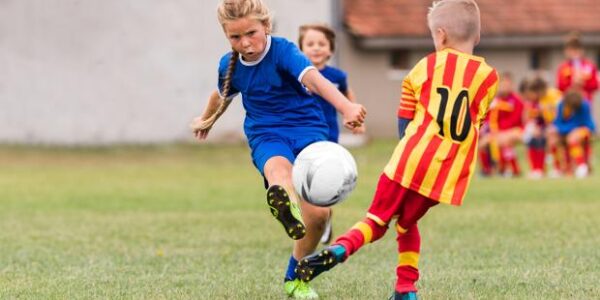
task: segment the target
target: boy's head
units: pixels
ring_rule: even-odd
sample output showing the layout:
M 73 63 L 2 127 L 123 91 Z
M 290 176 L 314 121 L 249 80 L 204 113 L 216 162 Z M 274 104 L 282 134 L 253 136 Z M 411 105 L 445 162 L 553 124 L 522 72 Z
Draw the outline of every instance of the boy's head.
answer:
M 565 41 L 565 45 L 564 52 L 565 56 L 569 59 L 579 59 L 583 57 L 583 45 L 581 41 L 580 34 L 577 32 L 572 32 L 566 37 Z
M 535 102 L 545 95 L 547 91 L 548 85 L 541 75 L 537 74 L 532 77 L 526 79 L 521 83 L 520 90 L 523 96 L 526 100 Z
M 476 3 L 472 0 L 443 0 L 434 2 L 429 10 L 428 19 L 428 25 L 434 40 L 436 50 L 440 50 L 458 45 L 469 45 L 473 47 L 479 43 L 480 35 L 480 12 Z
M 505 72 L 500 75 L 500 79 L 498 91 L 498 95 L 501 97 L 505 97 L 509 95 L 513 90 L 513 83 L 512 74 L 509 72 Z
M 569 89 L 564 95 L 563 99 L 565 106 L 570 108 L 573 111 L 577 111 L 581 105 L 583 101 L 583 97 L 580 91 L 573 89 Z
M 326 25 L 318 24 L 302 25 L 299 30 L 299 36 L 298 43 L 300 50 L 305 53 L 314 65 L 318 66 L 322 66 L 329 60 L 335 49 L 335 31 Z
M 219 5 L 217 11 L 218 15 L 218 19 L 233 49 L 242 55 L 245 60 L 249 61 L 253 61 L 259 58 L 266 46 L 267 35 L 271 30 L 271 15 L 267 6 L 260 0 L 223 0 Z

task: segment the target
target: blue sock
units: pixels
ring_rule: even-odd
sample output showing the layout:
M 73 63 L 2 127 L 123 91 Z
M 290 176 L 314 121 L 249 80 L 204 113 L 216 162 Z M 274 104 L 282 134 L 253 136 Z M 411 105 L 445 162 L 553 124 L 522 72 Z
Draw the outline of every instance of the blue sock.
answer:
M 288 266 L 284 280 L 285 281 L 292 281 L 296 279 L 297 277 L 295 270 L 297 266 L 298 262 L 293 256 L 294 255 L 291 255 L 289 261 Z

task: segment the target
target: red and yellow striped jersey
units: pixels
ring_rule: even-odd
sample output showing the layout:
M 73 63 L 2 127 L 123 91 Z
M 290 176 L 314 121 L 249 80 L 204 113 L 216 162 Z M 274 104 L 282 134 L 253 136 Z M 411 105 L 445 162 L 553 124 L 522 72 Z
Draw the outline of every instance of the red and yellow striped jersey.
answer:
M 402 93 L 398 113 L 399 117 L 412 119 L 384 171 L 387 176 L 405 187 L 434 200 L 455 205 L 461 204 L 474 170 L 479 129 L 497 89 L 498 77 L 496 70 L 485 63 L 483 58 L 467 54 L 451 49 L 445 49 L 431 54 L 422 60 L 412 69 L 403 82 Z

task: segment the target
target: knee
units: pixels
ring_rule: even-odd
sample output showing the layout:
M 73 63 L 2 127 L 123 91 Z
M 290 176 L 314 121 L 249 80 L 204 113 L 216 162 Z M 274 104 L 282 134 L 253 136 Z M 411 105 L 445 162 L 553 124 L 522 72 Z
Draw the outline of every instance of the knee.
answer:
M 309 223 L 316 228 L 320 230 L 324 230 L 331 213 L 331 209 L 327 207 L 319 207 L 311 205 L 305 202 L 302 208 L 303 213 L 303 217 L 307 223 Z
M 356 225 L 354 226 L 360 226 L 361 223 L 365 225 L 370 229 L 371 233 L 371 239 L 370 237 L 371 242 L 375 241 L 383 237 L 388 228 L 387 225 L 380 225 L 376 222 L 373 220 L 369 218 L 365 218 L 364 220 L 360 222 Z M 363 231 L 362 228 L 361 231 Z

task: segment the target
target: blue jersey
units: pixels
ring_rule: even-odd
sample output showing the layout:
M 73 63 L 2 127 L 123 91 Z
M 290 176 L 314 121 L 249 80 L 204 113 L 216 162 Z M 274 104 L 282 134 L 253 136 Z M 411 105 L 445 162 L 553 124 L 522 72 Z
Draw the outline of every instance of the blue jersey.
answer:
M 334 106 L 321 97 L 317 95 L 315 95 L 318 99 L 325 116 L 325 119 L 329 127 L 329 133 L 328 140 L 334 142 L 338 143 L 339 133 L 339 129 L 337 119 L 337 111 Z M 320 70 L 321 74 L 335 85 L 343 94 L 347 95 L 347 75 L 343 71 L 333 67 L 326 65 L 324 69 Z
M 595 125 L 593 121 L 590 106 L 588 101 L 583 100 L 580 107 L 577 111 L 569 113 L 569 116 L 565 116 L 565 107 L 564 102 L 561 102 L 558 107 L 558 112 L 556 118 L 553 123 L 556 127 L 558 131 L 561 135 L 565 135 L 575 129 L 579 127 L 586 127 L 590 129 L 590 131 L 595 131 Z
M 302 84 L 301 80 L 305 73 L 313 67 L 311 63 L 300 51 L 296 45 L 283 38 L 267 36 L 267 42 L 265 50 L 260 58 L 253 62 L 247 62 L 240 58 L 236 63 L 231 82 L 231 87 L 227 97 L 232 97 L 239 93 L 242 93 L 242 100 L 246 113 L 244 124 L 244 130 L 251 147 L 254 141 L 267 134 L 274 134 L 288 138 L 294 138 L 298 136 L 326 136 L 328 132 L 323 113 L 316 98 L 310 94 Z M 228 64 L 232 54 L 228 53 L 221 59 L 219 69 L 219 90 L 222 95 L 222 87 Z

